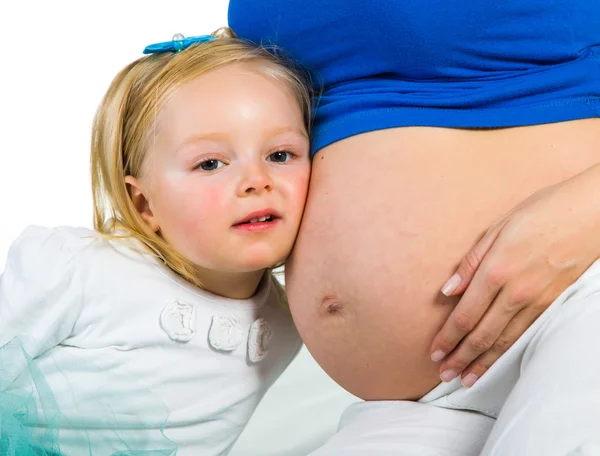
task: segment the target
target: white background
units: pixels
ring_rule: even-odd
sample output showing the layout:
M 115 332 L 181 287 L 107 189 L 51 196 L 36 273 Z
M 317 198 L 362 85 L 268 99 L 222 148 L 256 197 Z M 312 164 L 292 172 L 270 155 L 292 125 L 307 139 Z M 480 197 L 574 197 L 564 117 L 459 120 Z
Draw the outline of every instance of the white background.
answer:
M 47 226 L 74 225 L 92 227 L 92 205 L 89 178 L 89 148 L 91 125 L 95 110 L 114 75 L 129 62 L 139 57 L 147 44 L 171 39 L 173 34 L 196 35 L 209 33 L 226 24 L 227 0 L 51 0 L 1 0 L 0 5 L 0 189 L 0 272 L 4 267 L 8 246 L 26 225 L 35 224 Z M 340 413 L 354 398 L 339 388 L 320 369 L 304 349 L 266 396 L 231 456 L 303 456 L 324 441 L 334 430 Z

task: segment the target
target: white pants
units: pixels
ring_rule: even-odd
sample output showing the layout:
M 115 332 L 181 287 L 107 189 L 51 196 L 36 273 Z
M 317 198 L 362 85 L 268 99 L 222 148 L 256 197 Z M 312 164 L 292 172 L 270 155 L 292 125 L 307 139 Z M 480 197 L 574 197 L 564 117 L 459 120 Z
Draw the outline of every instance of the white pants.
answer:
M 338 432 L 328 440 L 326 444 L 311 454 L 312 456 L 477 456 L 490 432 L 495 420 L 474 412 L 446 409 L 427 404 L 405 401 L 370 401 L 356 403 L 346 409 L 341 418 Z
M 348 408 L 342 417 L 338 433 L 312 455 L 374 455 L 464 456 L 468 455 L 501 456 L 600 456 L 600 261 L 597 261 L 549 307 L 515 344 L 504 354 L 471 389 L 462 388 L 459 378 L 447 384 L 440 384 L 418 402 L 396 401 L 358 403 Z

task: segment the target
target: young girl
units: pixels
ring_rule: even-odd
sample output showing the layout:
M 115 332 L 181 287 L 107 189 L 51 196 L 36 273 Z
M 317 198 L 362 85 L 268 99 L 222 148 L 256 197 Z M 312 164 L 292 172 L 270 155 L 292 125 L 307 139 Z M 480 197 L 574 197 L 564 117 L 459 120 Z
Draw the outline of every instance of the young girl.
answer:
M 284 261 L 294 243 L 305 201 L 310 170 L 308 137 L 310 98 L 300 74 L 267 51 L 239 41 L 226 30 L 210 36 L 187 38 L 176 36 L 173 41 L 150 46 L 144 51 L 151 54 L 130 64 L 117 75 L 101 103 L 94 122 L 91 155 L 96 229 L 28 227 L 11 247 L 5 271 L 0 278 L 0 455 L 212 455 L 228 453 L 262 396 L 302 346 L 286 306 L 282 290 L 269 270 Z

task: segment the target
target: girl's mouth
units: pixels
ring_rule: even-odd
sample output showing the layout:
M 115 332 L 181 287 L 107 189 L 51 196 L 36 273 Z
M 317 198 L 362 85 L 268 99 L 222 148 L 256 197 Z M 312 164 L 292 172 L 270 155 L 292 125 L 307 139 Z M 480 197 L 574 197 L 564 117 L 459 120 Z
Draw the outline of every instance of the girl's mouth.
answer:
M 264 213 L 256 217 L 255 214 L 250 214 L 250 216 L 243 220 L 233 225 L 233 228 L 244 231 L 262 231 L 267 230 L 275 226 L 280 219 L 281 218 L 273 213 Z

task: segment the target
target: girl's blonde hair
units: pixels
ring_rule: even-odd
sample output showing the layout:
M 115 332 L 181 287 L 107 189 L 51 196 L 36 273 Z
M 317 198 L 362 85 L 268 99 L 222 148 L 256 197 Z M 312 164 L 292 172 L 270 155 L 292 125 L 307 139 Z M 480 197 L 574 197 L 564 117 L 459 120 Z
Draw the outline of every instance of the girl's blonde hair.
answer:
M 125 180 L 126 175 L 140 177 L 146 154 L 151 146 L 157 115 L 171 93 L 180 86 L 203 74 L 228 64 L 247 62 L 253 63 L 257 71 L 286 85 L 294 95 L 302 112 L 307 134 L 310 127 L 311 101 L 310 87 L 306 75 L 276 52 L 239 40 L 230 29 L 224 28 L 212 33 L 218 39 L 193 45 L 178 53 L 164 52 L 143 57 L 126 66 L 113 80 L 96 113 L 93 124 L 91 150 L 91 176 L 94 210 L 94 227 L 100 233 L 111 238 L 121 238 L 130 236 L 117 234 L 122 229 L 141 241 L 149 250 L 167 266 L 191 283 L 201 287 L 194 264 L 174 249 L 158 234 L 149 229 L 132 202 Z

